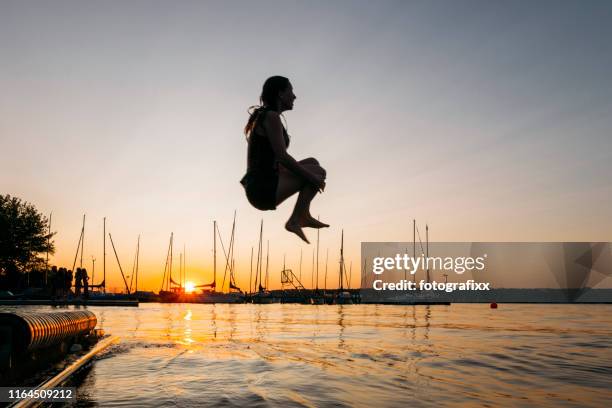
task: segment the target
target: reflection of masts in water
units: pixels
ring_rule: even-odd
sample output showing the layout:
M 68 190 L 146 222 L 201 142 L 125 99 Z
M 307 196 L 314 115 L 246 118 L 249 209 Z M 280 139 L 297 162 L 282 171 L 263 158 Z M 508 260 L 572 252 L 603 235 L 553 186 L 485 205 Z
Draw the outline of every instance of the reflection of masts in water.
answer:
M 339 336 L 338 338 L 339 342 L 338 347 L 340 348 L 344 348 L 345 346 L 344 332 L 345 330 L 344 317 L 344 312 L 342 304 L 341 304 L 338 309 L 338 316 L 339 314 L 338 324 L 340 328 L 339 331 Z

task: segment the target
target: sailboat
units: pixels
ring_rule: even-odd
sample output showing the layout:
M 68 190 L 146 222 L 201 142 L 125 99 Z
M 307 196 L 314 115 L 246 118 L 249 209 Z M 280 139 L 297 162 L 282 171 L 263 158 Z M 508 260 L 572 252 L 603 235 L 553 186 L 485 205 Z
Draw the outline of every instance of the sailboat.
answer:
M 249 296 L 249 300 L 253 303 L 263 304 L 276 303 L 280 303 L 281 299 L 275 296 L 264 286 L 263 271 L 263 249 L 262 245 L 263 231 L 263 219 L 260 226 L 260 233 L 258 245 L 258 249 L 256 269 L 255 280 L 255 289 Z M 265 284 L 268 285 L 268 261 L 267 263 Z M 269 244 L 268 249 L 267 262 L 269 259 Z
M 88 285 L 90 290 L 89 295 L 90 304 L 93 301 L 127 301 L 129 305 L 138 305 L 138 299 L 132 290 L 131 285 L 128 285 L 126 276 L 124 273 L 111 233 L 108 233 L 108 238 L 110 241 L 125 288 L 125 293 L 114 293 L 106 292 L 106 217 L 103 217 L 103 279 L 101 283 L 97 284 L 93 284 L 93 273 L 92 276 L 92 284 Z M 83 223 L 82 235 L 84 233 L 84 221 Z M 81 258 L 82 256 L 82 242 L 81 240 Z
M 341 241 L 340 254 L 340 258 L 339 265 L 340 263 L 339 276 L 339 289 L 335 301 L 336 304 L 353 304 L 353 300 L 350 291 L 345 291 L 344 286 L 344 280 L 346 276 L 346 271 L 344 259 L 343 246 L 343 231 L 342 229 Z
M 171 233 L 164 269 L 161 288 L 159 292 L 159 297 L 160 301 L 165 303 L 178 301 L 179 297 L 183 291 L 183 287 L 172 278 L 173 244 L 173 233 Z
M 244 295 L 236 283 L 234 269 L 235 263 L 233 258 L 235 229 L 235 219 L 236 215 L 234 212 L 234 218 L 229 246 L 227 252 L 225 252 L 216 221 L 213 221 L 213 280 L 211 283 L 194 286 L 202 291 L 199 293 L 194 294 L 189 297 L 189 302 L 198 303 L 240 303 L 244 301 Z M 223 289 L 226 275 L 229 273 L 229 293 L 224 293 L 222 291 L 217 291 L 217 272 L 216 268 L 217 240 L 217 235 L 219 235 L 220 241 L 225 255 L 226 261 L 224 276 L 224 280 L 221 285 L 221 289 Z
M 366 273 L 364 270 L 364 284 L 360 293 L 360 301 L 363 303 L 405 304 L 410 305 L 431 305 L 436 304 L 445 305 L 449 305 L 448 297 L 440 294 L 438 291 L 428 290 L 422 290 L 417 286 L 415 290 L 405 291 L 376 291 L 371 286 L 372 282 L 367 282 Z M 419 254 L 429 259 L 429 227 L 427 223 L 425 226 L 425 246 L 423 243 L 420 232 L 415 219 L 413 219 L 413 258 L 417 258 L 417 243 L 419 247 Z M 431 271 L 427 268 L 422 271 L 425 282 L 431 282 Z M 421 279 L 416 271 L 410 279 L 415 283 Z M 404 275 L 404 279 L 408 279 L 407 275 Z

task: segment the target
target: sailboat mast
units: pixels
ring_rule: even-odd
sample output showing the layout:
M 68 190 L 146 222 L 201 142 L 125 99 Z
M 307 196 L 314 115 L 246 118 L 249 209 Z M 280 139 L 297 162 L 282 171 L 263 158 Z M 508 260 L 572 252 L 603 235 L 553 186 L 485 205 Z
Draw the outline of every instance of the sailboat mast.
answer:
M 84 240 L 85 222 L 85 215 L 84 213 L 83 220 L 82 232 L 81 247 L 80 266 L 80 268 L 83 268 L 83 258 Z
M 413 219 L 413 259 L 416 259 L 416 221 L 417 220 Z M 413 281 L 416 282 L 416 269 L 415 272 L 413 275 Z
M 106 235 L 105 231 L 106 221 L 106 217 L 104 217 L 103 220 L 103 285 L 104 293 L 106 293 Z
M 260 249 L 259 254 L 259 286 L 260 292 L 263 285 L 262 277 L 263 269 L 263 219 L 261 222 L 260 236 L 259 245 Z
M 83 239 L 84 231 L 85 217 L 85 213 L 83 216 L 83 222 L 79 240 L 77 245 L 77 249 L 75 255 L 75 256 L 72 267 L 72 270 L 73 272 L 76 265 L 77 258 L 80 250 L 81 250 L 81 244 Z
M 129 286 L 130 288 L 130 292 L 133 285 L 134 279 L 135 281 L 136 266 L 137 248 L 134 254 L 134 255 L 132 267 L 132 271 L 130 275 L 129 274 L 130 282 Z
M 170 244 L 170 253 L 169 266 L 168 283 L 167 290 L 169 290 L 170 292 L 171 287 L 172 277 L 172 273 L 173 253 L 173 233 L 171 233 Z
M 363 263 L 363 267 L 361 273 L 361 278 L 360 289 L 362 289 L 366 287 L 366 268 L 367 258 L 365 258 Z
M 221 244 L 224 251 L 226 262 L 224 271 L 224 275 L 221 287 L 221 291 L 223 291 L 225 285 L 225 281 L 229 271 L 229 280 L 228 291 L 231 291 L 232 282 L 231 281 L 232 277 L 233 259 L 233 249 L 235 237 L 235 224 L 236 212 L 235 212 L 229 244 L 227 252 L 225 252 L 225 248 L 223 247 L 223 243 L 221 237 L 220 238 Z
M 302 249 L 300 249 L 300 255 L 299 272 L 299 276 L 300 282 L 302 279 Z
M 343 229 L 342 231 L 341 240 L 340 259 L 340 269 L 339 273 L 340 287 L 340 291 L 343 291 L 343 269 L 344 265 L 343 250 Z
M 250 267 L 250 271 L 249 288 L 249 293 L 251 292 L 252 288 L 252 283 L 253 265 L 253 254 L 254 250 L 253 245 L 251 249 Z
M 235 244 L 235 239 L 236 233 L 235 235 L 236 213 L 236 209 L 234 212 L 231 239 L 229 251 L 228 250 L 231 262 L 229 273 L 229 279 L 228 292 L 231 292 L 232 287 L 235 286 L 234 272 L 235 262 L 234 254 Z
M 328 264 L 329 248 L 327 248 L 326 253 L 326 259 L 325 270 L 324 287 L 324 292 L 326 289 L 327 276 Z
M 320 230 L 318 228 L 317 230 L 317 236 L 316 255 L 316 278 L 315 283 L 316 281 L 315 287 L 318 292 L 318 285 L 319 265 L 319 234 Z
M 213 287 L 213 291 L 216 292 L 216 220 L 214 220 L 213 223 Z
M 267 289 L 269 285 L 269 239 L 267 242 L 267 251 L 266 262 L 266 266 L 265 285 Z
M 139 254 L 140 240 L 140 236 L 139 234 L 137 243 L 136 262 L 136 269 L 135 288 L 135 292 L 139 291 L 138 290 L 138 282 L 139 262 Z
M 109 232 L 109 237 L 115 256 L 123 279 L 127 294 L 129 295 L 130 294 L 130 290 L 126 280 L 125 275 L 122 269 L 117 252 L 112 239 L 112 236 Z
M 315 253 L 315 249 L 313 248 L 312 256 L 311 273 L 311 289 L 314 289 L 314 269 Z
M 262 261 L 262 245 L 263 223 L 263 219 L 261 220 L 260 229 L 260 233 L 258 245 L 258 254 L 256 272 L 256 280 L 255 285 L 258 291 L 260 292 L 262 287 L 261 277 Z M 259 285 L 258 287 L 258 283 L 259 281 Z
M 51 211 L 49 218 L 48 228 L 47 243 L 46 258 L 45 265 L 45 269 L 44 280 L 45 288 L 47 285 L 48 274 L 49 266 L 49 248 L 50 244 L 51 230 L 52 212 Z
M 168 267 L 170 255 L 171 242 L 172 234 L 171 236 L 168 247 L 167 252 L 167 254 L 165 262 L 162 280 L 162 284 L 160 290 L 160 292 L 164 290 L 167 290 L 167 277 Z
M 428 230 L 428 226 L 426 223 L 426 260 L 427 266 L 428 266 L 429 262 L 427 261 L 429 257 L 429 247 Z M 429 283 L 430 281 L 430 272 L 429 267 L 427 267 L 427 282 Z

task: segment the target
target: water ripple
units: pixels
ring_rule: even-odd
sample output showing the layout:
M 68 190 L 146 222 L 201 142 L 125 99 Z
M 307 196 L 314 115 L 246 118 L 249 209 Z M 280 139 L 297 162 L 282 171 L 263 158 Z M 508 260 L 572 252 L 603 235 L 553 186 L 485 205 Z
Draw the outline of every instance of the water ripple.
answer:
M 123 339 L 99 358 L 78 386 L 79 406 L 269 407 L 360 406 L 418 407 L 459 406 L 612 406 L 612 305 L 502 305 L 494 312 L 485 305 L 453 305 L 449 307 L 360 305 L 343 306 L 267 305 L 176 305 L 144 304 L 137 308 L 89 308 L 97 313 L 104 313 L 104 330 Z

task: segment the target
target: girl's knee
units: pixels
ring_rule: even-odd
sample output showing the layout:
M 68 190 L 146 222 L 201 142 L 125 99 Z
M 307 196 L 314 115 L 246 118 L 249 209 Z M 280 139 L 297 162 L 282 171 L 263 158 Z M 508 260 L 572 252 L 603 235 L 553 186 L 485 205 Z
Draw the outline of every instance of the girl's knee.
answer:
M 319 163 L 318 160 L 312 157 L 311 157 L 304 159 L 300 161 L 303 164 L 308 164 L 317 165 L 318 167 Z
M 326 170 L 319 165 L 314 165 L 316 166 L 313 166 L 314 171 L 320 174 L 325 178 L 326 176 Z

